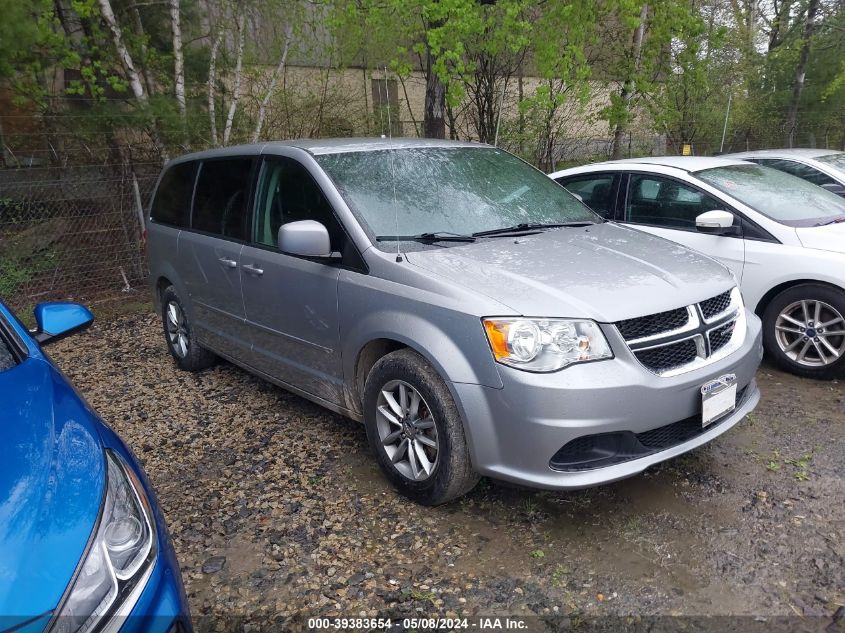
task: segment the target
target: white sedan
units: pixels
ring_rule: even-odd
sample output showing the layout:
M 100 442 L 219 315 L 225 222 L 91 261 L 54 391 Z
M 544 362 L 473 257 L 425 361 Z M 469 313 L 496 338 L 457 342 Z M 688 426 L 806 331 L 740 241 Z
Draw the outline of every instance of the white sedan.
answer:
M 731 270 L 740 284 L 745 302 L 763 319 L 765 348 L 773 360 L 788 371 L 808 377 L 829 378 L 845 375 L 845 199 L 797 177 L 759 165 L 734 159 L 693 157 L 659 157 L 599 163 L 556 172 L 549 175 L 605 218 L 672 240 L 716 258 Z
M 758 150 L 727 155 L 723 156 L 752 162 L 786 172 L 825 188 L 840 196 L 845 198 L 845 152 L 826 149 L 815 149 L 798 148 L 788 149 Z

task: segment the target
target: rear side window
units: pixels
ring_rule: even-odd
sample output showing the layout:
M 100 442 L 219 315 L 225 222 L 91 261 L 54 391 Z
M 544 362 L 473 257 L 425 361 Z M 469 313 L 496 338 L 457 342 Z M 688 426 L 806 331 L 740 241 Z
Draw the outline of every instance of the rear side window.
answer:
M 585 204 L 606 218 L 612 218 L 614 213 L 615 199 L 616 190 L 615 185 L 616 176 L 612 174 L 592 174 L 565 179 L 557 181 L 570 192 L 579 196 Z
M 204 232 L 240 240 L 247 240 L 249 221 L 247 209 L 253 160 L 249 158 L 238 158 L 204 162 L 201 167 L 195 194 L 192 224 L 192 228 Z
M 187 227 L 190 215 L 191 199 L 193 192 L 197 163 L 191 162 L 179 164 L 169 168 L 164 174 L 157 189 L 151 210 L 151 217 L 153 221 L 178 227 Z

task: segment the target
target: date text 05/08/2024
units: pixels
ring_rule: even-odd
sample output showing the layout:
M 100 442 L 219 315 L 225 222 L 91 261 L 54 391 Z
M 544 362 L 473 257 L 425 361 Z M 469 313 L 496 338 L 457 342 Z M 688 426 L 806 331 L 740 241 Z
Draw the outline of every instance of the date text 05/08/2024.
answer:
M 345 618 L 331 618 L 322 617 L 308 619 L 308 630 L 369 630 L 401 628 L 400 630 L 502 630 L 524 630 L 528 628 L 526 622 L 520 618 L 500 617 L 452 618 L 437 618 L 415 617 L 399 620 L 388 618 L 351 617 Z

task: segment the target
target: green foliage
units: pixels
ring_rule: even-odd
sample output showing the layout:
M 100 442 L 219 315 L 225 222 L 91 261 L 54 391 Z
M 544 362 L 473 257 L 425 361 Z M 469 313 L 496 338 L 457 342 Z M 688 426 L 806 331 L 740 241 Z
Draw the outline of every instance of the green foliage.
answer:
M 368 72 L 388 70 L 404 81 L 422 71 L 442 82 L 453 133 L 491 142 L 496 139 L 545 169 L 599 150 L 591 146 L 566 157 L 558 150 L 579 136 L 596 135 L 590 126 L 597 118 L 611 132 L 632 130 L 665 135 L 672 149 L 691 142 L 698 153 L 718 150 L 729 99 L 731 106 L 725 149 L 782 144 L 787 111 L 798 109 L 798 144 L 840 146 L 845 140 L 845 3 L 823 1 L 813 29 L 806 29 L 810 0 L 782 0 L 780 16 L 756 9 L 758 2 L 707 0 L 650 0 L 641 25 L 643 0 L 497 0 L 180 0 L 188 114 L 183 117 L 175 101 L 174 58 L 169 3 L 110 0 L 126 47 L 142 80 L 145 97 L 135 99 L 127 70 L 101 12 L 101 0 L 0 0 L 0 78 L 18 101 L 46 113 L 65 107 L 53 93 L 58 85 L 79 109 L 76 133 L 80 138 L 105 133 L 124 138 L 149 138 L 172 154 L 211 144 L 207 85 L 211 45 L 220 29 L 226 34 L 218 54 L 214 121 L 220 138 L 232 99 L 237 17 L 248 15 L 243 96 L 235 115 L 230 143 L 250 139 L 269 74 L 280 59 L 286 25 L 294 25 L 293 63 L 313 66 L 323 84 L 312 86 L 293 85 L 282 76 L 269 103 L 279 110 L 266 116 L 265 128 L 277 134 L 355 133 L 341 87 L 328 86 L 332 69 L 363 67 L 365 90 Z M 803 90 L 795 91 L 805 44 L 810 53 Z M 368 102 L 353 114 L 355 122 L 368 122 L 376 115 Z

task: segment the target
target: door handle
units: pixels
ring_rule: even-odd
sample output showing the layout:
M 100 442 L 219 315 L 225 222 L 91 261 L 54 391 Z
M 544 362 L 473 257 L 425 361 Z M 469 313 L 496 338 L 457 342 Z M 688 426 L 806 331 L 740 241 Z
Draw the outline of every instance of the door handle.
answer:
M 253 265 L 249 264 L 242 266 L 243 270 L 249 274 L 256 276 L 260 276 L 264 273 L 263 269 L 257 267 Z
M 238 263 L 234 260 L 233 260 L 223 257 L 224 258 L 219 258 L 219 262 L 228 268 L 236 268 Z

